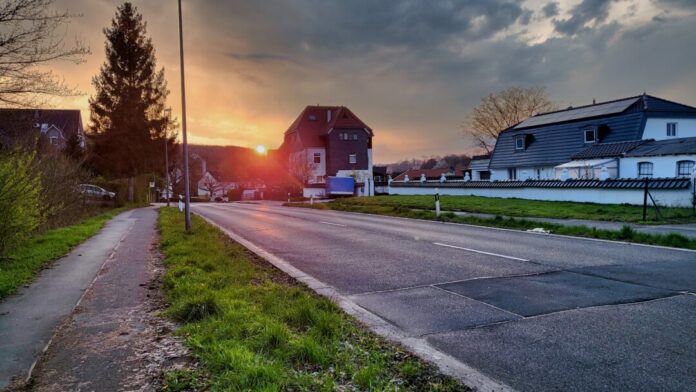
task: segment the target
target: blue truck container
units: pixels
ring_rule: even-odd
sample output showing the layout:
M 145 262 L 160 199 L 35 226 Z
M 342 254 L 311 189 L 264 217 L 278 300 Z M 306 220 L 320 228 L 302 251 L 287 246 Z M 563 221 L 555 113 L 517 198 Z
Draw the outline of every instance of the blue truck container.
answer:
M 326 194 L 329 196 L 352 196 L 354 193 L 355 185 L 355 181 L 353 177 L 338 177 L 330 176 L 326 178 Z

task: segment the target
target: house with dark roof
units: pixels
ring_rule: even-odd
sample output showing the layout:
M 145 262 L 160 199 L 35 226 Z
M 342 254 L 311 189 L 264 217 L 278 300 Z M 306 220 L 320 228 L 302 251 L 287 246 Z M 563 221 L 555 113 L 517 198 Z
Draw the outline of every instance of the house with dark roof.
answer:
M 696 137 L 696 108 L 649 95 L 643 95 L 535 115 L 500 133 L 489 164 L 492 180 L 567 179 L 625 178 L 647 176 L 650 161 L 656 159 L 643 156 L 642 175 L 638 163 L 631 160 L 619 161 L 633 151 L 645 151 L 645 146 L 651 143 L 674 146 L 682 144 L 677 139 Z M 663 171 L 666 177 L 676 177 L 681 172 L 675 168 L 671 172 Z M 689 162 L 682 164 L 686 171 Z M 629 170 L 630 164 L 636 167 Z
M 62 150 L 71 137 L 77 138 L 81 147 L 85 148 L 85 136 L 81 116 L 79 110 L 52 109 L 26 109 L 0 108 L 0 146 L 10 146 L 28 137 L 40 136 L 45 137 L 48 143 Z
M 373 131 L 346 106 L 307 106 L 285 132 L 283 145 L 279 148 L 288 156 L 291 171 L 305 172 L 302 176 L 305 197 L 314 196 L 324 196 L 324 185 L 328 176 L 343 177 L 354 177 L 356 184 L 356 195 L 374 195 L 372 144 Z

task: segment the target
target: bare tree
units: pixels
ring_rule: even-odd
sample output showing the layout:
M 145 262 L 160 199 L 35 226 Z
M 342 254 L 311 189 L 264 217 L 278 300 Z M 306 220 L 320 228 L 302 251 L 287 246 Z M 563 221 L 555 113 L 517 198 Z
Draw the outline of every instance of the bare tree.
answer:
M 557 104 L 550 100 L 544 87 L 537 86 L 528 88 L 512 87 L 482 98 L 481 103 L 470 111 L 464 124 L 463 129 L 466 136 L 471 138 L 479 146 L 490 152 L 494 146 L 499 133 L 533 115 L 557 109 Z
M 310 161 L 306 151 L 301 151 L 303 152 L 292 153 L 289 158 L 289 171 L 291 176 L 298 184 L 297 184 L 300 189 L 313 177 L 316 166 L 317 165 Z
M 89 49 L 77 40 L 72 46 L 65 43 L 65 27 L 74 15 L 64 12 L 51 11 L 54 0 L 2 0 L 0 4 L 0 103 L 13 106 L 30 106 L 40 104 L 43 97 L 76 95 L 76 91 L 69 87 L 50 70 L 42 69 L 42 67 L 59 60 L 77 63 L 83 62 L 83 56 L 89 53 Z
M 223 185 L 218 182 L 215 178 L 210 175 L 205 175 L 202 184 L 202 188 L 208 193 L 211 200 L 213 199 L 215 194 L 223 189 Z

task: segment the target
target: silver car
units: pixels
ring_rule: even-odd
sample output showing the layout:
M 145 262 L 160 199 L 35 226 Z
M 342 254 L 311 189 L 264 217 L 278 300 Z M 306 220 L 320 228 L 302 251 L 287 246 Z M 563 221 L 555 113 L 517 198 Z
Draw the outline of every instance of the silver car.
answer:
M 107 200 L 108 201 L 115 199 L 116 193 L 108 191 L 98 186 L 89 184 L 79 184 L 78 188 L 81 194 L 87 198 Z

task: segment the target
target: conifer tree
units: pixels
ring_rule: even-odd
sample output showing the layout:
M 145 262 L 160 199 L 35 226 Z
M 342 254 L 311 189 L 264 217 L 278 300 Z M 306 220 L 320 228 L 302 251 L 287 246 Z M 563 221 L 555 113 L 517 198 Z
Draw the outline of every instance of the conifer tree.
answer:
M 97 93 L 90 98 L 91 120 L 90 135 L 94 143 L 90 157 L 91 166 L 101 173 L 129 179 L 128 200 L 133 201 L 133 178 L 139 174 L 163 171 L 165 138 L 170 154 L 177 152 L 174 146 L 175 137 L 167 134 L 174 124 L 169 112 L 165 111 L 166 99 L 169 93 L 163 69 L 157 70 L 155 52 L 151 40 L 146 34 L 146 24 L 136 8 L 129 1 L 119 6 L 110 27 L 103 30 L 106 37 L 106 61 L 92 81 Z

